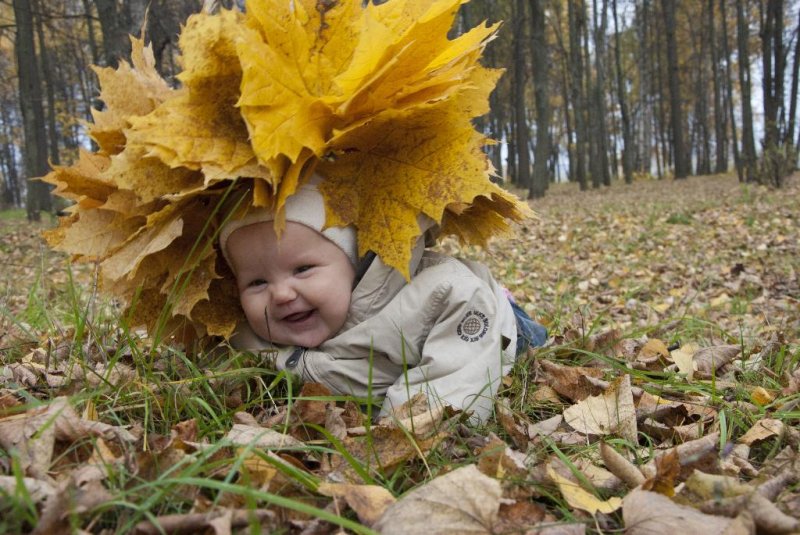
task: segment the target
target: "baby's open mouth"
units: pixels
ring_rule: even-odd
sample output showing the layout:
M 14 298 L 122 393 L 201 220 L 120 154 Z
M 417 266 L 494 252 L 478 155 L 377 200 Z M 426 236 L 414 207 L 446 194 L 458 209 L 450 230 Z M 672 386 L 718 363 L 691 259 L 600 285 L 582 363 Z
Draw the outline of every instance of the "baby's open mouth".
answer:
M 283 318 L 283 321 L 294 323 L 300 322 L 309 318 L 313 313 L 314 309 L 306 311 L 293 313 L 288 315 Z

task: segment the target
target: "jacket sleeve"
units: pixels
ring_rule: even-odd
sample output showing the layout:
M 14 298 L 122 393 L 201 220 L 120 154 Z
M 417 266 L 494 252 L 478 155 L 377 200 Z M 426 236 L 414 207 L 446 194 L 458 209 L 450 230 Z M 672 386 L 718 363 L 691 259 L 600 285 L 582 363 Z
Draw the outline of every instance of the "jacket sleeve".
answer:
M 382 412 L 387 413 L 418 392 L 424 392 L 431 403 L 441 403 L 473 412 L 473 418 L 483 421 L 491 415 L 494 400 L 502 375 L 514 360 L 514 348 L 509 346 L 512 341 L 503 336 L 499 307 L 510 307 L 506 299 L 500 299 L 490 285 L 476 276 L 457 260 L 427 269 L 417 276 L 429 279 L 410 284 L 410 289 L 430 292 L 427 296 L 417 295 L 416 291 L 407 292 L 404 297 L 426 305 L 417 320 L 429 326 L 427 333 L 417 345 L 418 355 L 404 355 L 408 367 L 387 391 Z

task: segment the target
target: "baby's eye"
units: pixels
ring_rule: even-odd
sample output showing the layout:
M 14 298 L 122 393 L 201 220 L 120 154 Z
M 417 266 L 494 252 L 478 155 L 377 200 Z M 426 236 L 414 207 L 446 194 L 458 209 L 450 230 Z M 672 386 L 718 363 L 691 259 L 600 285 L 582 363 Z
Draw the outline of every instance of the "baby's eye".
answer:
M 295 273 L 299 274 L 307 271 L 313 268 L 315 266 L 311 265 L 304 265 L 295 269 Z
M 257 287 L 268 284 L 267 283 L 267 281 L 263 279 L 255 279 L 249 283 L 247 287 Z

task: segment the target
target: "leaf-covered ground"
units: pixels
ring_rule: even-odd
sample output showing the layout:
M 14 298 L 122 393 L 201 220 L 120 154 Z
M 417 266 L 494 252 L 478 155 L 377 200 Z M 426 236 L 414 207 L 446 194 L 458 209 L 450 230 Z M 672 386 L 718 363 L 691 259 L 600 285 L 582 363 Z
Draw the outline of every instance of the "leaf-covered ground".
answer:
M 91 266 L 72 266 L 43 247 L 38 228 L 4 213 L 0 224 L 0 532 L 337 533 L 605 533 L 625 529 L 631 533 L 790 533 L 800 531 L 800 430 L 800 257 L 798 181 L 779 191 L 740 185 L 732 177 L 698 177 L 680 182 L 643 182 L 580 194 L 571 186 L 556 186 L 534 206 L 541 218 L 485 251 L 459 251 L 487 262 L 522 304 L 550 329 L 551 341 L 520 360 L 497 404 L 497 417 L 484 428 L 469 426 L 460 413 L 428 410 L 423 400 L 384 422 L 371 422 L 360 400 L 333 398 L 318 385 L 299 385 L 264 368 L 260 355 L 237 354 L 222 347 L 192 359 L 178 348 L 156 345 L 129 329 L 94 285 Z

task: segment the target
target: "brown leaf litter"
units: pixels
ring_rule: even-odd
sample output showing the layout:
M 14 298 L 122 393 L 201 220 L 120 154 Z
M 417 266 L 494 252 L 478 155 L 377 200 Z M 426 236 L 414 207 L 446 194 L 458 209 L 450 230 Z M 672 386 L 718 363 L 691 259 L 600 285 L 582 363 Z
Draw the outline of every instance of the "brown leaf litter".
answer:
M 800 531 L 800 432 L 798 428 L 800 297 L 797 269 L 790 260 L 799 257 L 795 180 L 781 193 L 754 186 L 740 188 L 732 177 L 695 177 L 683 182 L 651 182 L 578 194 L 557 185 L 535 207 L 542 219 L 520 227 L 516 238 L 495 242 L 488 250 L 458 249 L 463 253 L 487 262 L 531 314 L 550 327 L 551 341 L 521 359 L 496 404 L 496 424 L 483 430 L 464 425 L 465 415 L 448 409 L 433 409 L 419 397 L 384 420 L 369 422 L 356 401 L 333 398 L 322 385 L 306 384 L 291 403 L 266 407 L 249 404 L 254 385 L 237 386 L 221 376 L 208 382 L 231 411 L 223 423 L 204 420 L 201 414 L 157 427 L 128 406 L 95 406 L 91 395 L 103 388 L 120 393 L 151 392 L 152 409 L 184 394 L 193 378 L 185 365 L 156 362 L 156 374 L 174 373 L 173 380 L 156 385 L 153 375 L 143 377 L 135 341 L 124 340 L 116 328 L 93 323 L 111 303 L 92 302 L 93 270 L 75 268 L 72 274 L 92 323 L 82 336 L 59 316 L 68 280 L 63 257 L 46 252 L 32 226 L 0 220 L 0 245 L 4 251 L 0 329 L 0 495 L 12 497 L 27 493 L 38 525 L 21 524 L 30 531 L 52 533 L 78 526 L 83 532 L 108 533 L 107 526 L 123 518 L 113 504 L 121 491 L 132 503 L 145 503 L 153 487 L 175 501 L 129 524 L 135 533 L 242 532 L 259 524 L 264 530 L 294 533 L 337 533 L 341 528 L 299 509 L 314 508 L 383 533 L 488 533 L 571 534 L 625 530 L 629 533 L 791 533 Z M 303 507 L 294 509 L 228 490 L 216 492 L 179 480 L 183 474 L 287 499 Z M 34 313 L 45 308 L 52 316 L 47 323 Z

